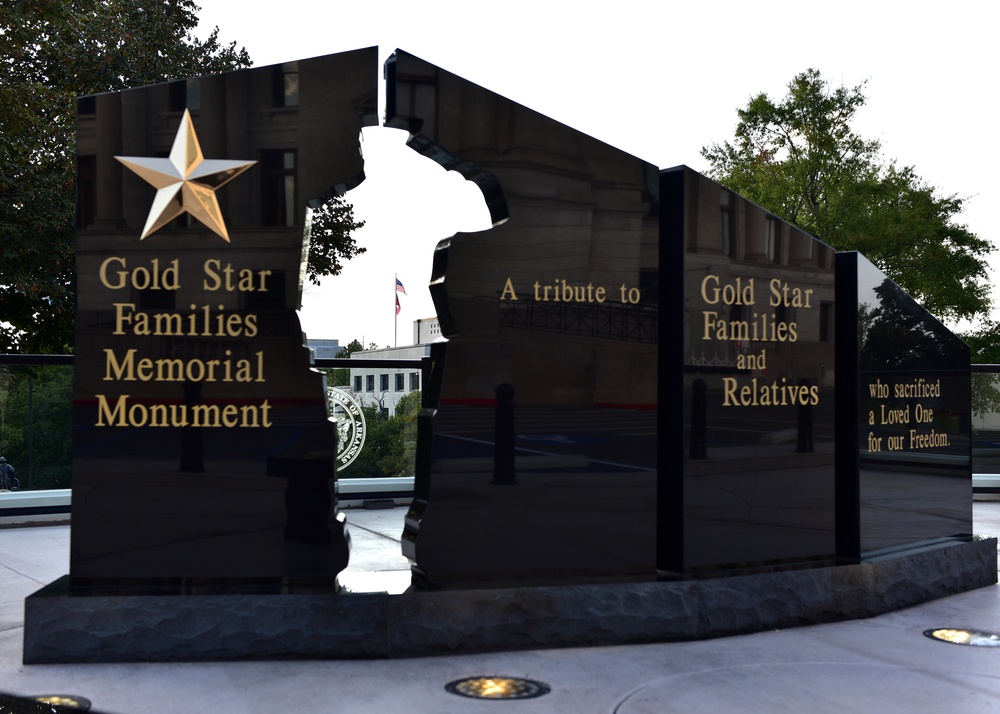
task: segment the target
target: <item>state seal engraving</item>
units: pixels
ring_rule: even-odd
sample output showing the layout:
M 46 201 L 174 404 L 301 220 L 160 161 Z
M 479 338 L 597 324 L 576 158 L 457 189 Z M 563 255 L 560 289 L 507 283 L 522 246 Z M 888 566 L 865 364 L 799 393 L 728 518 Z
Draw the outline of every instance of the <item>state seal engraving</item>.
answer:
M 327 389 L 328 401 L 331 415 L 335 418 L 338 439 L 337 450 L 337 468 L 339 472 L 347 468 L 359 455 L 364 445 L 367 430 L 365 418 L 361 405 L 348 390 L 334 387 Z

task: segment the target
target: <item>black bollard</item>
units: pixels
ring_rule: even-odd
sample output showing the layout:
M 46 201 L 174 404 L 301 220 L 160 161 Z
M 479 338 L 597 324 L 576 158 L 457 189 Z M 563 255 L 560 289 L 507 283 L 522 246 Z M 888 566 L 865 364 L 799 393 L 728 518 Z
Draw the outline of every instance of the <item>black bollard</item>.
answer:
M 691 427 L 689 459 L 707 459 L 706 435 L 707 431 L 707 383 L 701 379 L 695 379 L 692 385 Z
M 513 401 L 515 393 L 514 386 L 505 383 L 498 385 L 495 392 L 497 399 L 495 419 L 494 470 L 492 484 L 499 485 L 516 485 L 516 479 L 514 457 L 515 446 L 514 409 Z

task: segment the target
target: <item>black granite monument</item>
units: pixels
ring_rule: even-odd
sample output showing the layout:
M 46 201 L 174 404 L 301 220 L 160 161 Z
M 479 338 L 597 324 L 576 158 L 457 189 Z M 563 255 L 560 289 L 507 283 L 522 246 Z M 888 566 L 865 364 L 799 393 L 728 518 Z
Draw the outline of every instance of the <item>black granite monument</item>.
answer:
M 846 558 L 885 558 L 901 552 L 970 539 L 972 532 L 970 349 L 871 263 L 857 252 L 837 255 L 838 303 L 849 307 L 841 312 L 843 331 L 837 352 L 843 378 L 843 403 L 838 415 L 838 461 L 842 472 L 838 478 L 842 501 L 838 504 L 838 551 Z
M 835 251 L 689 168 L 660 169 L 402 51 L 387 65 L 387 125 L 409 131 L 408 146 L 478 185 L 490 210 L 493 230 L 442 239 L 435 252 L 430 287 L 445 338 L 433 344 L 419 423 L 414 497 L 402 536 L 404 554 L 412 561 L 413 587 L 403 595 L 337 593 L 336 576 L 348 560 L 348 538 L 335 501 L 335 440 L 321 379 L 311 370 L 296 316 L 309 212 L 362 179 L 357 132 L 375 113 L 376 52 L 367 50 L 109 95 L 80 103 L 81 188 L 71 575 L 27 598 L 24 661 L 61 662 L 389 656 L 688 639 L 871 615 L 996 581 L 996 541 L 971 538 L 969 349 L 860 256 Z
M 377 59 L 374 48 L 315 59 L 150 87 L 81 101 L 78 148 L 85 175 L 77 243 L 78 306 L 75 355 L 73 501 L 70 575 L 73 586 L 117 584 L 224 588 L 305 582 L 331 587 L 347 562 L 349 541 L 335 498 L 336 435 L 328 416 L 321 375 L 312 370 L 295 310 L 300 306 L 309 212 L 363 179 L 358 140 L 360 127 L 375 114 Z

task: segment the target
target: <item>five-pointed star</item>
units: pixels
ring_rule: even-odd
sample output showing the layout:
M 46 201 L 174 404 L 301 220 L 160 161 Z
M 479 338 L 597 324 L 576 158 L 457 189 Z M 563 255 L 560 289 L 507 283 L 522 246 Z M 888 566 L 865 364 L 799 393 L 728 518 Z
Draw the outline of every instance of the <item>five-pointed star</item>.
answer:
M 255 161 L 204 160 L 189 112 L 185 110 L 168 158 L 114 157 L 158 190 L 156 194 L 140 239 L 145 238 L 184 213 L 188 213 L 228 242 L 229 238 L 215 191 L 254 165 Z

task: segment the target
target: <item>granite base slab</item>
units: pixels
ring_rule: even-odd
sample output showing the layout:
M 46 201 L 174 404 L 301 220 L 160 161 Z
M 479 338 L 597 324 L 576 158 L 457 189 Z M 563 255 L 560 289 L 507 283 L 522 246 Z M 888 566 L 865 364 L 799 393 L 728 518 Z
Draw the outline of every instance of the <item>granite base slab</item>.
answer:
M 700 580 L 419 592 L 391 595 L 378 593 L 226 595 L 73 595 L 65 576 L 28 597 L 25 602 L 23 663 L 155 662 L 391 658 L 546 648 L 601 646 L 691 640 L 874 616 L 997 582 L 997 539 L 991 538 L 904 554 L 877 562 Z

